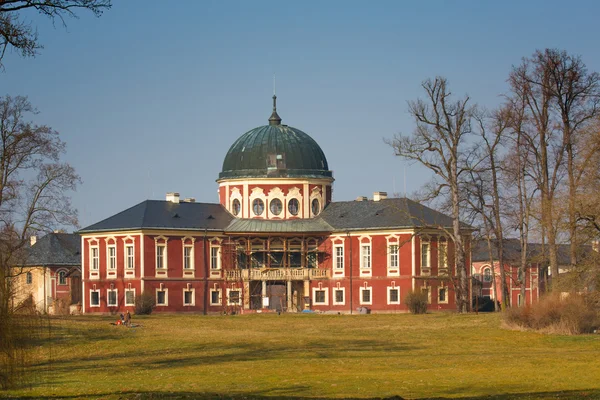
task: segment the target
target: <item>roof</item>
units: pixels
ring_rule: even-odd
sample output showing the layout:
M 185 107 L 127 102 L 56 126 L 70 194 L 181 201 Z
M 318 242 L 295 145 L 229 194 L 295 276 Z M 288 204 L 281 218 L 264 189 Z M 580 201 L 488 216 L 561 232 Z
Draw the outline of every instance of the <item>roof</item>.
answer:
M 504 250 L 504 257 L 507 262 L 520 262 L 521 252 L 520 243 L 519 239 L 505 239 L 503 248 Z M 489 254 L 486 240 L 479 240 L 474 243 L 472 251 L 472 262 L 489 262 Z M 529 261 L 542 261 L 544 258 L 542 248 L 542 244 L 536 243 L 528 243 L 528 257 Z M 557 247 L 558 265 L 566 265 L 570 264 L 569 248 L 570 244 L 559 244 Z M 496 261 L 498 257 L 497 248 L 493 242 L 492 247 L 493 256 Z M 591 250 L 591 246 L 584 246 L 584 251 L 588 251 Z
M 81 240 L 79 234 L 57 233 L 49 233 L 37 240 L 32 247 L 28 249 L 26 265 L 33 266 L 48 266 L 52 265 L 61 266 L 81 266 Z
M 405 198 L 392 198 L 394 199 L 335 202 L 330 203 L 318 217 L 307 219 L 275 220 L 234 218 L 221 204 L 207 203 L 174 203 L 169 201 L 147 200 L 124 211 L 79 231 L 81 233 L 142 229 L 202 230 L 219 231 L 227 233 L 247 233 L 251 232 L 262 233 L 324 233 L 357 230 L 420 228 L 449 228 L 453 225 L 451 218 L 437 211 Z M 463 228 L 472 229 L 468 225 L 463 224 Z
M 255 128 L 245 133 L 233 143 L 225 157 L 219 179 L 236 178 L 291 177 L 320 178 L 332 178 L 332 173 L 329 169 L 325 154 L 315 140 L 307 134 L 300 130 L 286 125 L 274 124 Z
M 175 203 L 169 201 L 147 200 L 97 223 L 78 231 L 82 233 L 104 231 L 140 229 L 168 229 L 221 231 L 233 220 L 233 216 L 220 204 L 208 203 L 185 202 Z
M 392 198 L 376 201 L 371 200 L 359 201 L 331 202 L 319 216 L 337 231 L 345 230 L 384 229 L 440 227 L 448 228 L 452 227 L 452 218 L 437 211 L 406 198 Z M 472 229 L 468 225 L 462 224 L 463 229 Z

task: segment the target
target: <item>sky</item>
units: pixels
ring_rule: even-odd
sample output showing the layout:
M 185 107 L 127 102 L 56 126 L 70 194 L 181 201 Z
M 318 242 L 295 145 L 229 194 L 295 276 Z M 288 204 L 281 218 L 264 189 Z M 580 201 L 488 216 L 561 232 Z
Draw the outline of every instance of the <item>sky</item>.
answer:
M 68 146 L 63 159 L 74 166 L 83 182 L 71 196 L 82 228 L 148 199 L 165 199 L 165 193 L 174 191 L 202 202 L 218 202 L 216 181 L 228 149 L 241 134 L 267 123 L 271 112 L 274 74 L 278 99 L 278 112 L 284 123 L 308 133 L 321 145 L 335 177 L 333 201 L 351 200 L 378 191 L 411 194 L 432 178 L 427 170 L 398 158 L 383 140 L 398 134 L 410 135 L 416 126 L 407 111 L 407 102 L 423 97 L 422 81 L 442 75 L 448 79 L 452 93 L 490 109 L 499 105 L 508 89 L 506 80 L 511 69 L 537 49 L 556 48 L 581 56 L 590 71 L 600 71 L 597 17 L 600 13 L 600 1 L 311 1 L 113 1 L 113 7 L 98 18 L 81 10 L 78 19 L 66 18 L 67 27 L 30 12 L 23 15 L 36 26 L 43 49 L 35 58 L 21 58 L 18 53 L 8 51 L 3 61 L 5 69 L 0 74 L 0 95 L 26 95 L 39 112 L 30 120 L 53 127 Z

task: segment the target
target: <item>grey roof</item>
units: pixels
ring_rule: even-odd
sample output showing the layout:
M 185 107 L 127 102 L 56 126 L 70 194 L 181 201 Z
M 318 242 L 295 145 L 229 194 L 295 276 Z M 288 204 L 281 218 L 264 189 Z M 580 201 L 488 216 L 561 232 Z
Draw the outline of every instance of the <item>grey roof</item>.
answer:
M 235 219 L 225 230 L 226 233 L 257 232 L 288 233 L 315 233 L 330 232 L 334 229 L 321 218 L 313 218 L 311 219 L 277 220 L 245 219 Z
M 27 256 L 27 261 L 25 265 L 48 266 L 54 265 L 59 266 L 81 266 L 81 240 L 79 234 L 57 233 L 48 233 L 37 241 L 32 247 L 28 249 Z
M 104 220 L 83 229 L 79 233 L 141 229 L 209 230 L 229 233 L 262 232 L 284 233 L 337 232 L 342 231 L 411 228 L 426 228 L 451 227 L 453 219 L 443 214 L 406 198 L 392 198 L 394 199 L 336 202 L 330 203 L 318 217 L 309 219 L 277 220 L 249 219 L 235 218 L 220 204 L 206 203 L 174 203 L 166 201 L 148 200 Z M 470 229 L 468 225 L 463 224 L 463 228 Z
M 233 216 L 219 204 L 209 203 L 190 203 L 186 202 L 174 203 L 169 201 L 147 200 L 95 224 L 89 226 L 79 231 L 81 233 L 104 231 L 134 229 L 168 229 L 221 231 L 233 220 Z
M 378 201 L 371 200 L 336 202 L 330 203 L 320 215 L 322 219 L 333 227 L 335 231 L 347 230 L 382 229 L 441 227 L 448 228 L 452 227 L 452 218 L 437 211 L 406 198 L 391 198 Z M 461 224 L 464 229 L 472 229 L 467 224 Z
M 504 256 L 507 262 L 519 262 L 521 255 L 520 241 L 517 239 L 505 239 L 503 248 L 504 250 Z M 479 240 L 474 243 L 472 251 L 472 262 L 485 262 L 489 261 L 489 255 L 487 241 L 483 240 Z M 531 262 L 538 262 L 544 260 L 544 256 L 542 250 L 542 245 L 538 243 L 528 243 L 528 260 Z M 566 265 L 570 264 L 569 248 L 569 244 L 559 244 L 557 247 L 558 265 Z M 497 248 L 492 242 L 492 249 L 494 260 L 498 258 Z M 585 252 L 591 250 L 591 246 L 584 246 L 583 251 Z

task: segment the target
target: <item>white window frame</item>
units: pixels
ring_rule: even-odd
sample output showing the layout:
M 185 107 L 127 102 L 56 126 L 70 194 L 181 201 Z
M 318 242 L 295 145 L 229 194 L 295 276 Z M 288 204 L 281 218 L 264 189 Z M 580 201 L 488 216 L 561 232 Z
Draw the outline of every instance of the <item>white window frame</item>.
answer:
M 421 273 L 423 273 L 423 269 L 426 268 L 431 269 L 431 242 L 422 238 L 421 240 L 420 253 L 420 259 Z M 423 259 L 424 253 L 425 253 L 426 259 L 426 265 L 423 264 Z M 425 252 L 423 251 L 425 245 L 426 247 L 427 245 L 427 251 Z
M 360 287 L 359 298 L 359 304 L 362 305 L 372 305 L 373 303 L 373 291 L 371 286 L 362 286 L 364 287 Z M 363 293 L 364 291 L 368 291 L 370 292 L 369 301 L 367 302 L 366 303 L 363 299 Z
M 329 288 L 312 288 L 312 304 L 315 305 L 329 305 Z M 318 291 L 324 291 L 324 302 L 317 302 L 316 299 L 316 292 Z
M 162 306 L 160 307 L 167 306 L 168 306 L 168 289 L 166 288 L 156 288 L 155 295 L 155 302 L 157 306 Z M 165 298 L 165 303 L 161 304 L 159 304 L 158 299 L 158 294 L 160 291 L 164 291 L 165 293 L 164 300 Z
M 421 286 L 420 290 L 421 290 L 422 293 L 425 290 L 427 290 L 427 294 L 428 298 L 427 304 L 432 304 L 431 301 L 431 287 L 429 286 Z
M 493 280 L 493 276 L 492 272 L 491 267 L 487 266 L 485 267 L 484 267 L 482 275 L 482 281 L 486 283 L 491 283 Z M 486 274 L 486 271 L 489 271 L 489 274 Z
M 193 288 L 184 288 L 183 291 L 183 305 L 186 306 L 195 306 L 195 289 Z M 185 293 L 187 292 L 191 292 L 191 303 L 186 303 L 185 298 Z
M 90 245 L 90 270 L 93 271 L 99 271 L 99 246 L 100 245 L 96 244 L 94 245 Z
M 242 292 L 241 288 L 227 288 L 226 291 L 227 301 L 227 305 L 230 306 L 241 306 L 243 302 L 242 296 Z M 238 302 L 232 302 L 231 300 L 230 293 L 233 292 L 239 292 L 239 298 Z
M 124 265 L 126 270 L 134 270 L 135 268 L 135 247 L 133 243 L 125 243 L 124 248 Z M 129 253 L 129 249 L 131 249 L 131 256 Z M 129 260 L 131 260 L 131 263 L 129 263 Z
M 339 271 L 344 271 L 345 269 L 345 256 L 344 245 L 342 244 L 338 244 L 333 246 L 334 260 L 334 270 Z M 341 251 L 341 255 L 337 253 L 340 249 Z
M 345 293 L 345 288 L 339 287 L 341 288 L 337 288 L 337 287 L 332 289 L 333 291 L 332 304 L 335 305 L 345 305 L 346 296 Z M 338 302 L 336 298 L 336 291 L 340 291 L 342 292 L 343 300 L 342 302 Z
M 63 286 L 68 285 L 66 274 L 66 271 L 64 270 L 59 270 L 57 273 L 57 285 L 59 285 Z M 64 280 L 64 283 L 62 282 L 61 281 L 61 276 Z
M 107 307 L 118 307 L 118 289 L 107 289 Z M 112 304 L 109 303 L 110 299 L 110 293 L 113 292 L 115 293 L 115 302 L 116 303 Z
M 124 297 L 124 302 L 125 306 L 135 306 L 136 289 L 134 288 L 128 288 L 124 289 L 124 291 L 125 296 Z M 132 303 L 128 303 L 127 300 L 127 293 L 129 292 L 133 292 L 133 301 Z
M 401 294 L 400 287 L 396 286 L 388 286 L 387 289 L 387 304 L 390 305 L 397 305 L 401 304 Z M 392 301 L 391 298 L 391 291 L 393 290 L 397 290 L 398 292 L 398 297 L 396 301 Z
M 445 240 L 438 240 L 438 269 L 448 269 L 448 242 Z M 446 261 L 444 262 L 446 263 L 442 263 L 442 260 Z
M 438 293 L 437 300 L 438 304 L 448 304 L 449 294 L 448 286 L 439 286 L 437 291 Z M 440 300 L 440 294 L 441 290 L 445 290 L 445 300 L 443 301 Z
M 373 269 L 372 268 L 372 244 L 370 243 L 361 243 L 360 246 L 360 269 L 369 270 Z M 365 259 L 368 259 L 368 265 L 365 265 Z M 365 254 L 365 249 L 368 249 L 368 254 Z
M 221 270 L 221 246 L 219 245 L 212 245 L 211 243 L 210 248 L 210 255 L 209 253 L 210 261 L 210 269 L 214 271 Z M 213 256 L 213 251 L 215 251 L 216 249 L 216 256 Z
M 107 270 L 110 271 L 116 271 L 117 267 L 117 249 L 116 244 L 108 244 L 107 247 Z M 112 256 L 111 254 L 111 250 L 114 250 L 114 254 Z
M 167 243 L 158 243 L 158 241 L 155 245 L 155 261 L 156 269 L 159 270 L 163 271 L 168 269 L 167 262 Z M 159 256 L 159 252 L 161 253 Z
M 94 289 L 92 290 L 90 290 L 89 299 L 89 301 L 90 307 L 100 307 L 101 303 L 100 289 Z M 98 304 L 93 304 L 92 301 L 92 293 L 94 293 L 94 292 L 98 294 Z
M 194 243 L 190 244 L 184 244 L 183 247 L 183 269 L 187 271 L 191 271 L 195 270 L 194 249 Z M 186 250 L 187 250 L 189 249 L 189 262 L 187 261 L 188 257 L 186 257 Z M 186 265 L 187 263 L 187 267 L 186 269 Z
M 210 299 L 209 299 L 211 307 L 212 306 L 221 306 L 222 304 L 222 290 L 220 289 L 216 289 L 212 288 L 214 289 L 210 289 Z M 217 292 L 218 294 L 218 302 L 213 302 L 212 294 L 213 292 Z

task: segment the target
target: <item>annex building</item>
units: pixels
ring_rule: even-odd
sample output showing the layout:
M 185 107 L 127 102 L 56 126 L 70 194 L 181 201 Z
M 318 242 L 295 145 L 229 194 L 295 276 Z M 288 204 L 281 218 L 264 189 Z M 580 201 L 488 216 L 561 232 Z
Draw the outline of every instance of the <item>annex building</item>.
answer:
M 411 289 L 427 292 L 432 309 L 456 309 L 452 280 L 455 275 L 453 244 L 443 232 L 453 225 L 450 217 L 405 198 L 388 198 L 385 192 L 376 192 L 371 199 L 360 197 L 353 201 L 332 202 L 333 175 L 324 153 L 315 140 L 300 130 L 281 123 L 274 95 L 272 113 L 267 125 L 250 130 L 237 139 L 226 154 L 218 180 L 218 203 L 198 203 L 192 198 L 183 198 L 177 193 L 168 193 L 165 201 L 147 200 L 81 230 L 82 304 L 84 313 L 106 313 L 133 310 L 135 298 L 143 292 L 150 293 L 156 301 L 155 312 L 251 312 L 271 310 L 295 312 L 307 309 L 348 313 L 362 307 L 378 312 L 407 311 L 402 299 Z M 468 249 L 471 232 L 467 226 L 464 233 Z M 467 266 L 472 261 L 467 250 Z

